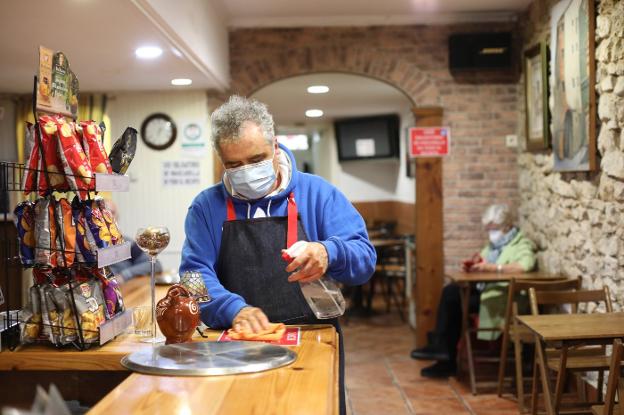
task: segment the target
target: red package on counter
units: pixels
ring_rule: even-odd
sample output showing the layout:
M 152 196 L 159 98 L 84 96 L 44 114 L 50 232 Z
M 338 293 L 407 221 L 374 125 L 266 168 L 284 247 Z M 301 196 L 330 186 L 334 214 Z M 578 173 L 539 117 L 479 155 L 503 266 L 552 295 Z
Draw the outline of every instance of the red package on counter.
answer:
M 39 146 L 34 134 L 34 128 L 33 124 L 26 122 L 25 133 L 25 137 L 26 145 L 30 148 L 29 157 L 25 164 L 25 168 L 26 168 L 22 177 L 22 188 L 24 191 L 24 195 L 28 195 L 31 192 L 36 190 L 37 186 L 37 170 L 39 166 L 40 157 L 39 150 Z
M 46 173 L 40 172 L 39 176 L 39 194 L 43 196 L 50 190 L 58 190 L 65 191 L 68 187 L 67 182 L 63 170 L 62 162 L 59 157 L 58 145 L 56 135 L 58 129 L 54 117 L 48 116 L 41 116 L 39 120 L 41 135 L 41 144 L 44 150 L 45 162 L 43 166 L 43 160 L 39 160 L 40 170 L 46 170 L 51 189 L 49 189 L 46 180 Z
M 74 123 L 67 123 L 63 117 L 56 117 L 57 133 L 61 161 L 71 189 L 77 191 L 78 195 L 82 200 L 86 199 L 88 190 L 92 189 L 94 182 L 92 179 L 92 171 L 84 151 L 81 145 L 77 135 Z
M 80 125 L 82 132 L 82 144 L 85 152 L 89 160 L 91 168 L 94 173 L 103 173 L 112 174 L 112 168 L 102 142 L 102 137 L 103 133 L 100 127 L 93 121 L 81 121 Z

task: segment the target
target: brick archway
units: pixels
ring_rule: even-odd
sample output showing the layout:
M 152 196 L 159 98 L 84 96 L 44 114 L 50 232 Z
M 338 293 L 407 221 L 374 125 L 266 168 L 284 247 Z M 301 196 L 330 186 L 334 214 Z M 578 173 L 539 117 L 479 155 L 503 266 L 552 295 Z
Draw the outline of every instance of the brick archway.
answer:
M 288 49 L 271 58 L 263 57 L 253 60 L 242 66 L 237 66 L 237 62 L 232 62 L 232 90 L 236 93 L 247 96 L 272 83 L 287 78 L 321 72 L 338 72 L 369 77 L 386 83 L 402 92 L 416 106 L 432 106 L 439 105 L 437 85 L 426 72 L 420 70 L 416 64 L 397 57 L 396 53 L 382 53 L 366 49 L 353 49 L 336 47 L 326 48 L 308 48 Z

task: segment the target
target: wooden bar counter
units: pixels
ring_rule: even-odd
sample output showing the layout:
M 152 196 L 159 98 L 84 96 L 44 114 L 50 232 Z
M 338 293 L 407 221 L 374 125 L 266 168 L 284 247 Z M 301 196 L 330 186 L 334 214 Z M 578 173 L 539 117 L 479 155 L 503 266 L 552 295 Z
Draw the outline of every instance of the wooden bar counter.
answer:
M 35 389 L 32 374 L 49 374 L 66 399 L 79 399 L 90 405 L 96 402 L 89 414 L 179 414 L 200 413 L 204 414 L 283 413 L 312 414 L 338 414 L 338 337 L 332 325 L 301 326 L 301 345 L 291 348 L 299 355 L 293 364 L 277 369 L 251 374 L 203 377 L 153 376 L 129 372 L 119 364 L 122 357 L 139 349 L 152 346 L 142 342 L 133 334 L 125 334 L 100 347 L 95 347 L 81 352 L 72 348 L 58 349 L 44 345 L 24 345 L 12 352 L 8 351 L 0 353 L 0 388 L 6 391 L 7 395 L 0 395 L 0 406 L 15 402 L 10 400 L 11 390 Z M 144 279 L 128 281 L 123 290 L 127 307 L 149 303 L 149 283 Z M 81 378 L 74 382 L 85 389 L 101 391 L 95 400 L 83 399 L 84 393 L 73 394 L 68 386 L 62 387 L 66 379 L 68 383 L 73 378 Z M 205 339 L 196 334 L 192 341 L 216 341 L 220 331 L 207 330 Z M 163 297 L 168 287 L 158 287 L 157 298 Z M 99 379 L 109 379 L 107 387 Z

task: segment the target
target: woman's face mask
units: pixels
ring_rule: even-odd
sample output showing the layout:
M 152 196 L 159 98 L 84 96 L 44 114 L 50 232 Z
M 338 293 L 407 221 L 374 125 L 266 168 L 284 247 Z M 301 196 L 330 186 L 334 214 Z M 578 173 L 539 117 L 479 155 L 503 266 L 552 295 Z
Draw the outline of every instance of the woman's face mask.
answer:
M 493 244 L 496 244 L 501 241 L 501 240 L 504 236 L 504 234 L 502 230 L 489 230 L 488 233 L 490 242 Z
M 237 193 L 242 195 L 247 198 L 252 200 L 259 199 L 265 196 L 271 191 L 276 180 L 276 174 L 273 165 L 273 156 L 272 158 L 256 163 L 225 170 L 233 190 Z

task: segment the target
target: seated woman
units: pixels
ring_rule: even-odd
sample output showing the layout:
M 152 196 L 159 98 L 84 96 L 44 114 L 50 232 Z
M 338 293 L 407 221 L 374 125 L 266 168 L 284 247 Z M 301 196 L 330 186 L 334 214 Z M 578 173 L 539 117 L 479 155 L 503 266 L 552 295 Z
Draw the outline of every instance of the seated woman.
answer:
M 488 207 L 482 217 L 482 223 L 489 236 L 489 241 L 480 253 L 481 260 L 471 265 L 467 271 L 476 272 L 510 272 L 515 273 L 532 271 L 536 262 L 533 244 L 517 227 L 513 226 L 511 213 L 509 207 L 503 204 L 496 204 Z M 421 369 L 421 375 L 425 377 L 447 377 L 456 373 L 457 345 L 461 335 L 462 314 L 459 285 L 453 283 L 444 287 L 438 308 L 436 326 L 433 332 L 429 334 L 428 346 L 411 351 L 411 358 L 437 361 L 434 365 Z M 471 313 L 479 311 L 479 327 L 487 328 L 500 326 L 504 318 L 507 283 L 477 284 L 476 289 L 472 289 L 468 308 Z M 478 332 L 478 338 L 482 340 L 495 340 L 501 335 L 498 331 Z

